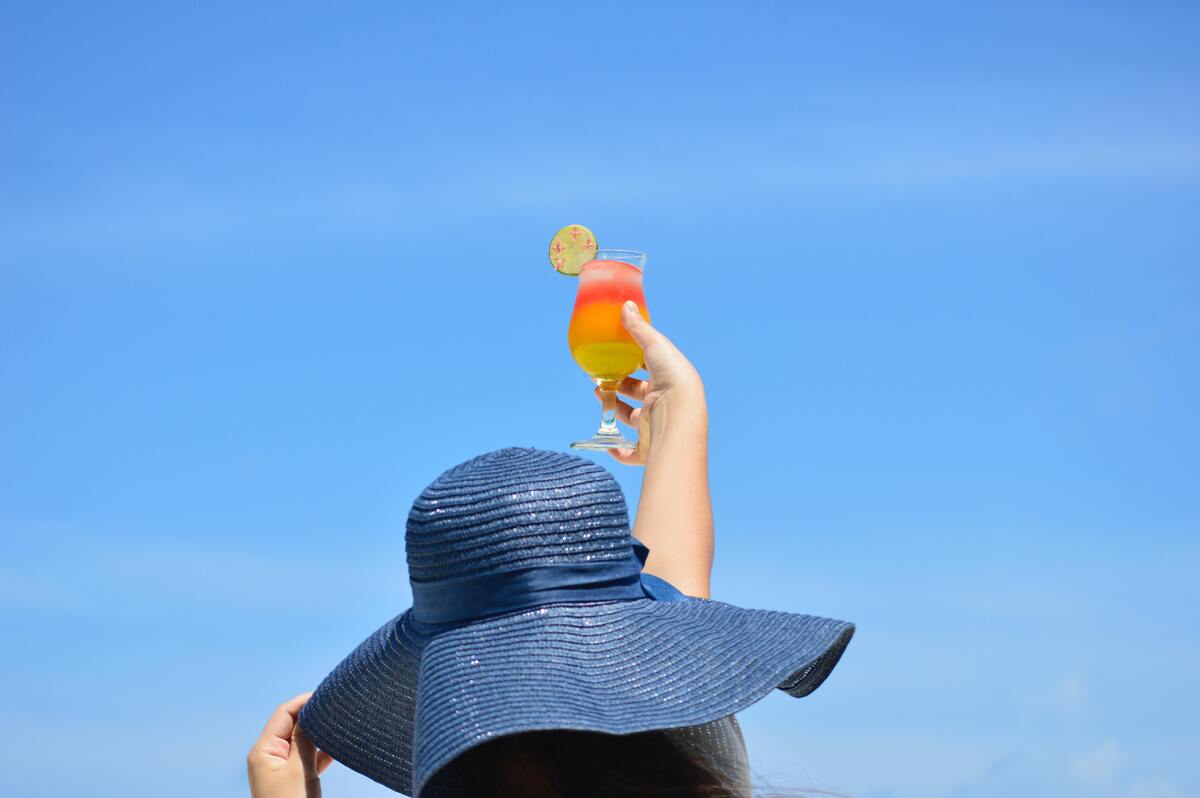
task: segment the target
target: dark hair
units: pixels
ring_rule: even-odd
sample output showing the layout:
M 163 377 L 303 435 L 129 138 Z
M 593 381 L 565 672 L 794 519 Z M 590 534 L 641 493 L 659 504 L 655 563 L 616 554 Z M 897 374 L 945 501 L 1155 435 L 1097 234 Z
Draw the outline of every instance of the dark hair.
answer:
M 541 730 L 503 736 L 472 747 L 436 773 L 422 794 L 434 798 L 647 798 L 654 796 L 684 798 L 763 798 L 767 793 L 754 791 L 735 774 L 723 772 L 699 749 L 658 730 L 619 735 L 577 730 Z M 771 790 L 772 798 L 785 798 L 785 794 Z M 811 794 L 791 790 L 791 796 Z

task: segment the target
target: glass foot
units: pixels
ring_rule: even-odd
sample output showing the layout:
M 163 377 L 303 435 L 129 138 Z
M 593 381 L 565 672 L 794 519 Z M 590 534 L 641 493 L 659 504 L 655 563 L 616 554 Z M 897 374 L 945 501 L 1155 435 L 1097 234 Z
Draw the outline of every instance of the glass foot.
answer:
M 570 443 L 570 447 L 574 449 L 593 450 L 597 451 L 616 448 L 637 449 L 637 442 L 626 439 L 620 433 L 613 435 L 596 435 L 589 439 Z

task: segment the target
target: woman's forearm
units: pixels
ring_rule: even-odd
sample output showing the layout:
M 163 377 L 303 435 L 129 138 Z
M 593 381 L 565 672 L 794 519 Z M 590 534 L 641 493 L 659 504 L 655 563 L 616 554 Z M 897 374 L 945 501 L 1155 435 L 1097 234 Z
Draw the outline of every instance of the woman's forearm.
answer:
M 645 469 L 633 534 L 651 550 L 643 571 L 666 580 L 688 595 L 710 599 L 710 583 L 714 546 L 713 520 L 707 470 L 708 423 L 706 403 L 702 391 L 666 395 L 654 406 L 651 422 L 651 446 Z

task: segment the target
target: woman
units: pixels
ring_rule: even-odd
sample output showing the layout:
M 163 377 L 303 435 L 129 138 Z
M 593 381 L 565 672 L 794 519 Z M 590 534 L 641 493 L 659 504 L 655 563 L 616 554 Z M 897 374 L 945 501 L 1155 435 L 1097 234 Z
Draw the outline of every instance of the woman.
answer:
M 709 599 L 714 527 L 707 480 L 707 411 L 701 377 L 677 348 L 627 303 L 621 320 L 643 350 L 649 381 L 626 378 L 619 391 L 642 406 L 618 402 L 618 418 L 639 432 L 636 450 L 609 450 L 615 460 L 646 467 L 635 524 L 630 532 L 620 489 L 605 470 L 577 456 L 512 447 L 481 455 L 444 472 L 414 502 L 405 539 L 415 604 L 365 641 L 311 694 L 298 695 L 278 708 L 247 758 L 253 798 L 287 798 L 320 795 L 319 776 L 334 758 L 401 793 L 427 798 L 458 796 L 749 796 L 748 760 L 734 713 L 777 688 L 799 698 L 817 688 L 836 663 L 854 631 L 850 623 L 800 614 L 739 608 Z

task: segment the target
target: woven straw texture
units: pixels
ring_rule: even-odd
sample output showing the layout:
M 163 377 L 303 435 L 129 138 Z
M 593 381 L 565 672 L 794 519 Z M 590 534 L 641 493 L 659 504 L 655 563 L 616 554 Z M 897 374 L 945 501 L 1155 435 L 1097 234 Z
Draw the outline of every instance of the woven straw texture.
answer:
M 448 624 L 424 624 L 409 609 L 388 621 L 347 656 L 319 686 L 300 714 L 300 723 L 317 745 L 347 766 L 399 792 L 419 798 L 450 798 L 425 787 L 432 775 L 466 749 L 497 736 L 540 729 L 578 729 L 618 734 L 705 724 L 737 712 L 777 689 L 799 698 L 815 690 L 835 667 L 855 628 L 848 622 L 795 613 L 744 608 L 672 592 L 674 600 L 641 599 L 558 603 Z M 410 579 L 436 580 L 537 566 L 630 557 L 632 547 L 625 498 L 613 477 L 599 465 L 576 455 L 510 446 L 475 457 L 444 472 L 413 501 L 405 538 Z

